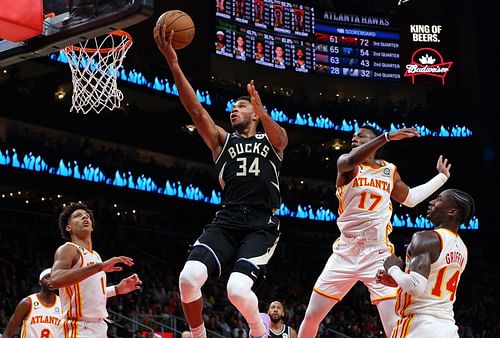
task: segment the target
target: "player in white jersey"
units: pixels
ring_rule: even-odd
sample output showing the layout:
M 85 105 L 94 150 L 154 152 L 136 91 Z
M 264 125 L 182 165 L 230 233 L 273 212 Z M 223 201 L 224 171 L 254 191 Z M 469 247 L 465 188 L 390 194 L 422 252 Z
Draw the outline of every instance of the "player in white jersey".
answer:
M 415 233 L 407 249 L 406 262 L 406 272 L 402 271 L 403 261 L 393 254 L 387 258 L 384 264 L 385 269 L 377 272 L 377 281 L 392 286 L 398 286 L 397 293 L 396 312 L 400 317 L 390 337 L 397 338 L 424 338 L 428 337 L 445 338 L 458 338 L 458 328 L 455 324 L 453 307 L 460 278 L 467 263 L 467 248 L 457 232 L 462 223 L 468 224 L 474 212 L 475 206 L 473 198 L 465 192 L 455 189 L 447 189 L 429 203 L 428 216 L 436 228 L 431 231 L 420 231 Z
M 61 337 L 61 323 L 62 313 L 60 299 L 55 293 L 55 289 L 49 284 L 51 269 L 45 269 L 40 274 L 39 278 L 40 292 L 32 294 L 20 301 L 16 307 L 15 311 L 8 323 L 2 338 L 9 338 L 13 337 L 17 328 L 21 326 L 20 338 L 50 338 Z
M 63 314 L 62 329 L 64 338 L 100 338 L 107 337 L 107 325 L 104 319 L 108 316 L 106 308 L 106 299 L 117 294 L 126 294 L 140 288 L 141 282 L 138 276 L 134 274 L 121 280 L 119 284 L 106 287 L 106 272 L 122 271 L 122 267 L 116 265 L 122 263 L 132 267 L 133 259 L 123 256 L 115 257 L 103 262 L 98 253 L 93 250 L 91 234 L 94 229 L 95 223 L 92 211 L 84 203 L 70 203 L 64 208 L 59 217 L 59 226 L 63 239 L 72 240 L 60 246 L 56 252 L 51 277 L 51 284 L 59 289 Z
M 333 253 L 329 258 L 313 289 L 304 319 L 300 326 L 298 338 L 311 338 L 316 336 L 320 323 L 335 304 L 341 300 L 358 281 L 363 282 L 370 292 L 371 302 L 376 305 L 386 334 L 390 334 L 396 322 L 394 311 L 396 292 L 395 288 L 376 283 L 375 278 L 377 271 L 383 267 L 383 260 L 392 253 L 393 247 L 388 238 L 392 228 L 390 221 L 392 214 L 391 198 L 411 208 L 427 198 L 448 180 L 450 164 L 440 156 L 437 162 L 438 174 L 426 183 L 413 188 L 408 187 L 402 180 L 394 165 L 376 157 L 376 153 L 386 142 L 421 136 L 414 128 L 406 128 L 379 135 L 378 131 L 370 126 L 364 125 L 354 133 L 352 140 L 352 149 L 349 153 L 341 155 L 337 162 L 337 175 L 336 184 L 339 203 L 339 215 L 337 222 L 341 235 L 333 245 Z

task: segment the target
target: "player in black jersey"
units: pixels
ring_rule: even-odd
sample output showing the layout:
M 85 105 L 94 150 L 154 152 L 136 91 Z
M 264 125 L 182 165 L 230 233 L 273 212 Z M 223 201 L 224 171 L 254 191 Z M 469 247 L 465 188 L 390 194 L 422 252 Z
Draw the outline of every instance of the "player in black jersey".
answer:
M 265 110 L 252 80 L 247 86 L 249 96 L 239 98 L 234 105 L 230 118 L 234 132 L 229 133 L 216 124 L 199 101 L 193 89 L 180 68 L 175 50 L 171 46 L 173 31 L 167 32 L 165 26 L 154 29 L 155 40 L 160 50 L 165 57 L 173 76 L 178 89 L 181 102 L 189 114 L 199 133 L 211 151 L 217 168 L 222 189 L 222 207 L 195 242 L 179 278 L 179 284 L 183 309 L 194 338 L 207 337 L 202 315 L 203 303 L 201 288 L 210 276 L 218 277 L 226 269 L 231 271 L 227 285 L 228 298 L 244 317 L 249 325 L 251 337 L 268 337 L 270 325 L 270 315 L 259 313 L 258 300 L 252 288 L 273 254 L 279 238 L 279 221 L 274 212 L 280 205 L 279 172 L 284 150 L 288 142 L 286 131 L 275 122 Z M 261 122 L 265 133 L 257 133 L 257 127 Z
M 269 304 L 268 313 L 270 317 L 272 322 L 270 331 L 269 336 L 271 338 L 297 338 L 297 333 L 295 329 L 294 329 L 284 321 L 285 315 L 285 311 L 283 303 L 279 301 L 274 301 Z

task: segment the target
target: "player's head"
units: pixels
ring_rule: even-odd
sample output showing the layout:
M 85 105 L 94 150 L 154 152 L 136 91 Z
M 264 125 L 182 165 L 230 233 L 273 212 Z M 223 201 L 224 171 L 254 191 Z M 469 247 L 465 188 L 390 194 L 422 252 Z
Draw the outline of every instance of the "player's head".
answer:
M 353 135 L 352 140 L 351 147 L 354 148 L 367 142 L 373 139 L 381 134 L 381 132 L 375 128 L 367 124 L 363 124 Z
M 257 124 L 259 120 L 257 115 L 255 113 L 249 96 L 240 96 L 236 101 L 233 106 L 232 111 L 230 115 L 230 120 L 232 128 L 237 131 L 241 133 L 246 129 L 250 127 L 250 125 L 254 123 Z
M 296 47 L 296 54 L 297 60 L 304 60 L 305 53 L 303 48 L 299 46 L 300 47 Z
M 277 23 L 280 23 L 282 19 L 283 13 L 282 9 L 279 7 L 275 7 L 275 11 L 274 12 Z
M 258 40 L 257 39 L 255 46 L 256 50 L 258 54 L 262 54 L 264 50 L 264 43 L 262 41 Z
M 236 39 L 236 43 L 237 47 L 244 47 L 245 43 L 245 39 L 242 35 L 238 35 Z
M 51 268 L 46 268 L 40 273 L 39 278 L 39 284 L 42 289 L 46 291 L 52 292 L 56 289 L 51 285 L 50 284 L 50 280 Z
M 237 10 L 237 14 L 239 15 L 243 15 L 244 14 L 245 4 L 245 0 L 238 0 L 236 3 Z
M 295 17 L 298 24 L 301 24 L 303 20 L 303 13 L 299 11 L 296 11 L 295 13 Z
M 262 2 L 256 1 L 255 4 L 256 12 L 259 14 L 261 14 L 262 8 L 263 10 L 263 6 Z
M 271 302 L 268 308 L 268 314 L 273 322 L 276 323 L 284 319 L 285 315 L 285 311 L 284 306 L 280 301 L 274 301 L 272 302 Z
M 223 42 L 224 40 L 225 35 L 223 31 L 217 31 L 216 36 L 217 36 L 217 40 L 220 42 Z
M 91 233 L 95 226 L 95 221 L 92 210 L 84 203 L 78 203 L 72 202 L 65 206 L 59 216 L 59 227 L 62 238 L 66 240 L 71 240 L 71 234 L 86 232 Z
M 427 215 L 433 224 L 437 226 L 446 225 L 450 225 L 456 227 L 456 231 L 460 225 L 465 223 L 467 226 L 475 212 L 475 202 L 471 195 L 463 191 L 456 189 L 448 189 L 443 191 L 434 199 L 430 201 L 427 213 Z
M 277 45 L 275 48 L 275 56 L 279 58 L 283 58 L 284 53 L 284 49 L 281 45 Z

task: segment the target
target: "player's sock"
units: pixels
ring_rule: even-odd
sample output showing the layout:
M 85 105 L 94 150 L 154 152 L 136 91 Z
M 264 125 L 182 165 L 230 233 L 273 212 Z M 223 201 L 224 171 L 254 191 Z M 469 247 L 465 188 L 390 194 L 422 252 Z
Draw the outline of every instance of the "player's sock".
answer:
M 202 324 L 199 326 L 195 328 L 190 328 L 191 333 L 193 338 L 207 338 L 206 331 L 203 321 Z

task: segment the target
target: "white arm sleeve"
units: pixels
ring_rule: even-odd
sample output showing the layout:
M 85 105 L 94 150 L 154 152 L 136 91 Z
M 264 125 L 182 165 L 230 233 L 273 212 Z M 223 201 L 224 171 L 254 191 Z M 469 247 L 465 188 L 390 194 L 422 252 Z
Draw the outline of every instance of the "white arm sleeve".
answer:
M 420 274 L 416 272 L 412 271 L 408 274 L 404 272 L 396 265 L 395 265 L 388 269 L 388 272 L 391 276 L 404 291 L 414 296 L 419 296 L 423 294 L 425 290 L 427 282 L 427 278 Z
M 443 185 L 449 178 L 444 174 L 440 173 L 434 177 L 426 183 L 413 188 L 410 188 L 407 196 L 405 200 L 402 204 L 409 207 L 413 207 L 420 203 L 431 195 Z
M 112 285 L 114 286 L 110 286 L 106 287 L 106 296 L 107 298 L 115 296 L 117 293 L 117 291 L 116 286 Z

